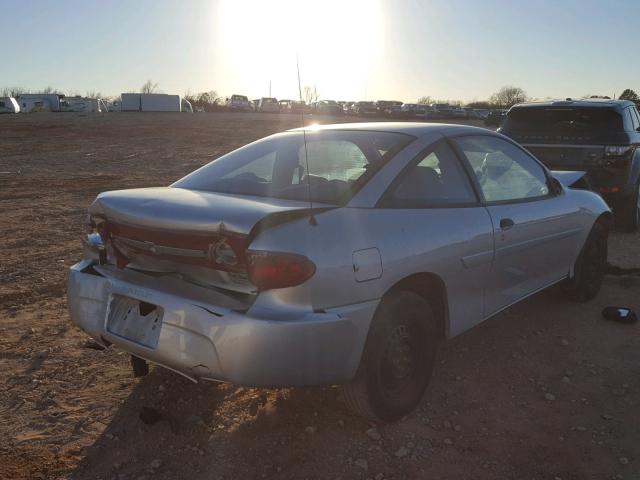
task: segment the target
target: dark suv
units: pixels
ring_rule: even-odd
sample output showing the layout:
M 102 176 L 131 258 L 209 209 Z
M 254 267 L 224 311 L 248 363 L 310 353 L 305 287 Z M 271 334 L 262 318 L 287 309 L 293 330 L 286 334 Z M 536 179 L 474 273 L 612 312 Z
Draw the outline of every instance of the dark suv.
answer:
M 621 100 L 568 100 L 518 104 L 510 109 L 499 131 L 520 143 L 551 169 L 560 170 L 579 170 L 588 172 L 588 179 L 593 189 L 601 194 L 613 209 L 617 225 L 626 230 L 637 231 L 640 219 L 640 116 L 633 102 Z

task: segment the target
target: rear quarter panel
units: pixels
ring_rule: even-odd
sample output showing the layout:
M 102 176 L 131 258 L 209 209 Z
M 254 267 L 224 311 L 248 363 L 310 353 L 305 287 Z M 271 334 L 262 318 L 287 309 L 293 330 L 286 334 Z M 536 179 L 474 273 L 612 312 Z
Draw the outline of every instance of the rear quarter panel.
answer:
M 307 220 L 296 221 L 265 232 L 252 244 L 251 248 L 289 251 L 305 255 L 316 264 L 317 270 L 314 276 L 302 286 L 262 293 L 255 305 L 265 307 L 286 303 L 302 306 L 309 303 L 316 309 L 326 309 L 379 299 L 399 281 L 413 274 L 427 272 L 434 273 L 442 279 L 447 288 L 450 334 L 454 335 L 476 324 L 483 316 L 484 303 L 483 282 L 490 269 L 493 252 L 493 239 L 491 223 L 488 213 L 484 207 L 443 209 L 402 209 L 340 208 L 316 216 L 317 226 L 311 226 Z M 372 248 L 379 250 L 382 269 L 380 277 L 360 282 L 354 269 L 353 253 Z

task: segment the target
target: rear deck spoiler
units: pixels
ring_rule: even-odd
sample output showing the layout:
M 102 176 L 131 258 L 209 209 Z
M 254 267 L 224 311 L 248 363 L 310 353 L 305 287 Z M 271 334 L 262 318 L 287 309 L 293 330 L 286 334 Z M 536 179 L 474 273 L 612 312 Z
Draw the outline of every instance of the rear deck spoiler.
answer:
M 587 176 L 587 172 L 581 171 L 570 171 L 552 170 L 551 175 L 556 179 L 564 186 L 570 188 L 575 188 L 591 190 L 591 187 Z

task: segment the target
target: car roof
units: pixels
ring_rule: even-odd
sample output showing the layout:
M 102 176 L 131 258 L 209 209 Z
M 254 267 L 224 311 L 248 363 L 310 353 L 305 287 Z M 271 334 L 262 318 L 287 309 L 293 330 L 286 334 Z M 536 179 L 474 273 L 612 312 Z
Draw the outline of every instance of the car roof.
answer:
M 447 136 L 465 134 L 495 134 L 495 131 L 484 128 L 465 125 L 438 123 L 400 122 L 362 122 L 360 123 L 351 123 L 331 124 L 315 125 L 303 127 L 306 130 L 322 131 L 337 130 L 354 130 L 401 133 L 419 137 L 429 133 L 435 132 Z M 302 126 L 288 131 L 303 131 Z
M 527 102 L 514 105 L 512 108 L 522 109 L 527 108 L 569 107 L 574 108 L 593 108 L 612 109 L 619 112 L 631 106 L 635 106 L 634 102 L 626 100 L 598 99 L 581 99 L 577 100 L 569 99 L 563 100 L 556 100 L 537 102 Z

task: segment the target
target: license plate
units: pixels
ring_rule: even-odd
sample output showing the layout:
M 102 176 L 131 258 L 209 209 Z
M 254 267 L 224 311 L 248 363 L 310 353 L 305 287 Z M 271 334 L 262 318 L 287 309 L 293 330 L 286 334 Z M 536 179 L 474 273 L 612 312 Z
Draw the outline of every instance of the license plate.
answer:
M 156 348 L 158 343 L 159 336 L 162 324 L 163 310 L 161 307 L 126 296 L 114 294 L 111 301 L 107 321 L 107 331 L 118 336 L 149 348 Z

